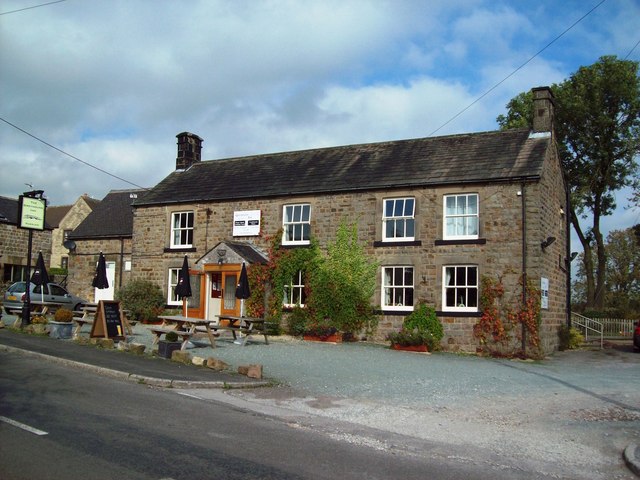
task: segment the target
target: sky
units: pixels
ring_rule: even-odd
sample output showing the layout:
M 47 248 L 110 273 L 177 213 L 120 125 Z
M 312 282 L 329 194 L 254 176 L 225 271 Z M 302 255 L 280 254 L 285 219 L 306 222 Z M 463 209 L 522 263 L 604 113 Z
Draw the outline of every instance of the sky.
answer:
M 562 82 L 581 66 L 591 65 L 605 54 L 640 61 L 640 0 L 517 0 L 317 0 L 68 0 L 37 6 L 53 0 L 1 0 L 0 15 L 0 195 L 13 198 L 30 189 L 43 189 L 51 205 L 72 204 L 83 193 L 101 200 L 110 190 L 154 186 L 175 169 L 176 135 L 186 130 L 204 138 L 202 160 L 314 148 L 493 130 L 498 128 L 496 120 L 512 97 L 530 88 Z M 620 192 L 617 212 L 603 221 L 604 232 L 640 224 L 640 210 L 625 209 L 630 192 Z

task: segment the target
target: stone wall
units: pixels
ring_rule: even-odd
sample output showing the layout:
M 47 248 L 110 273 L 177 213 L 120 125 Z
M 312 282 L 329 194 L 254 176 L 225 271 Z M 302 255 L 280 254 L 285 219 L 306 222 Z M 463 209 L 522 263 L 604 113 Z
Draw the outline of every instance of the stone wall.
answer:
M 74 230 L 89 214 L 92 210 L 82 196 L 75 202 L 75 203 L 59 224 L 58 228 L 54 229 L 52 233 L 51 260 L 49 265 L 52 267 L 62 267 L 62 257 L 69 257 L 69 251 L 63 246 L 65 230 Z
M 76 240 L 76 250 L 69 255 L 69 266 L 68 289 L 75 294 L 93 303 L 95 296 L 95 290 L 92 284 L 100 252 L 103 252 L 106 262 L 115 262 L 115 277 L 114 292 L 127 283 L 131 276 L 131 271 L 125 269 L 126 263 L 131 261 L 131 238 L 117 238 L 115 239 L 85 240 Z
M 293 197 L 248 201 L 145 207 L 136 208 L 134 214 L 133 259 L 132 269 L 135 277 L 142 277 L 154 281 L 166 292 L 169 268 L 179 268 L 186 252 L 192 260 L 200 257 L 222 240 L 247 241 L 266 251 L 269 238 L 277 234 L 282 225 L 283 205 L 295 203 L 309 203 L 311 207 L 311 233 L 323 249 L 333 238 L 341 221 L 357 222 L 360 243 L 364 243 L 366 251 L 380 265 L 410 265 L 414 267 L 415 298 L 442 309 L 443 265 L 470 264 L 478 266 L 479 274 L 502 279 L 510 298 L 521 294 L 523 219 L 523 184 L 505 184 L 447 187 Z M 556 159 L 551 158 L 547 163 L 543 180 L 540 184 L 529 184 L 524 187 L 526 210 L 527 266 L 530 281 L 539 283 L 542 272 L 549 277 L 552 288 L 552 302 L 548 311 L 543 312 L 544 347 L 552 350 L 557 343 L 556 327 L 563 317 L 565 304 L 560 293 L 566 285 L 557 266 L 557 255 L 565 246 L 560 220 L 551 214 L 559 212 L 564 192 Z M 480 202 L 480 242 L 437 242 L 443 238 L 443 194 L 478 193 Z M 401 247 L 375 243 L 382 241 L 382 199 L 412 195 L 416 200 L 416 242 Z M 475 352 L 478 344 L 473 335 L 473 327 L 479 315 L 439 314 L 445 330 L 443 345 L 447 350 Z M 195 211 L 194 249 L 186 250 L 170 250 L 170 222 L 172 211 Z M 232 238 L 233 212 L 244 210 L 261 210 L 261 236 Z M 404 317 L 401 313 L 382 315 L 376 339 L 383 339 L 386 334 L 401 327 Z M 548 236 L 554 236 L 558 239 L 552 247 L 542 252 L 539 241 Z M 373 305 L 381 305 L 381 269 L 379 269 Z
M 4 223 L 0 223 L 0 280 L 5 279 L 5 269 L 8 276 L 10 269 L 6 266 L 14 265 L 27 266 L 29 230 L 19 228 L 14 225 Z M 37 259 L 38 252 L 42 251 L 46 265 L 51 255 L 51 230 L 40 231 L 34 230 L 32 238 L 32 267 Z

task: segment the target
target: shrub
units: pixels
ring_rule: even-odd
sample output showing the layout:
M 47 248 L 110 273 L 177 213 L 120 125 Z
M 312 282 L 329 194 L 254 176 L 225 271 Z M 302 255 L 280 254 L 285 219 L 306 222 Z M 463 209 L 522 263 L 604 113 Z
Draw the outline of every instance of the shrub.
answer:
M 178 341 L 178 335 L 176 332 L 172 331 L 171 331 L 167 333 L 166 332 L 165 338 L 167 342 L 174 342 Z
M 60 308 L 55 312 L 54 316 L 54 320 L 57 322 L 71 322 L 73 318 L 73 312 L 65 308 Z
M 293 307 L 293 309 L 287 319 L 287 334 L 294 336 L 300 336 L 304 334 L 306 329 L 309 318 L 307 310 L 299 306 Z
M 558 330 L 559 342 L 559 349 L 563 351 L 569 349 L 576 349 L 580 347 L 584 342 L 584 338 L 582 334 L 576 329 L 572 327 L 570 328 L 565 325 L 561 325 Z
M 413 312 L 405 318 L 401 331 L 392 333 L 387 336 L 387 340 L 394 344 L 405 346 L 427 345 L 429 351 L 435 351 L 440 349 L 440 343 L 444 335 L 444 331 L 442 325 L 436 315 L 434 308 L 423 303 L 419 303 Z
M 41 315 L 36 315 L 38 316 L 34 316 L 31 321 L 32 324 L 46 324 L 48 323 L 46 318 L 45 317 Z
M 123 304 L 123 308 L 131 312 L 131 319 L 135 321 L 148 321 L 157 319 L 157 316 L 163 311 L 165 302 L 163 293 L 159 286 L 147 280 L 141 279 L 137 279 L 129 282 L 116 293 L 116 300 L 120 300 Z

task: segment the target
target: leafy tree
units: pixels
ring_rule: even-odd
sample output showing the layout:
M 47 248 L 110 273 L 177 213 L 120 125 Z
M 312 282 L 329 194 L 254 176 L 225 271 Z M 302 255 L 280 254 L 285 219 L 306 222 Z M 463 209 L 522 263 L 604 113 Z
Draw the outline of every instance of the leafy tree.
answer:
M 622 313 L 630 313 L 640 305 L 640 249 L 638 249 L 637 242 L 633 228 L 612 231 L 608 234 L 606 247 L 607 253 L 607 270 L 608 304 Z
M 606 270 L 607 263 L 603 237 L 600 227 L 601 217 L 612 214 L 616 207 L 614 192 L 631 185 L 637 192 L 640 185 L 637 177 L 638 165 L 636 157 L 640 151 L 640 80 L 638 76 L 638 62 L 619 60 L 614 56 L 604 56 L 591 66 L 582 67 L 567 80 L 552 87 L 556 98 L 555 123 L 559 152 L 567 177 L 571 198 L 571 221 L 585 252 L 582 257 L 584 265 L 587 307 L 602 308 L 605 300 Z M 502 130 L 532 125 L 533 113 L 533 101 L 530 93 L 520 93 L 507 104 L 508 114 L 496 118 Z M 592 224 L 585 224 L 589 217 Z

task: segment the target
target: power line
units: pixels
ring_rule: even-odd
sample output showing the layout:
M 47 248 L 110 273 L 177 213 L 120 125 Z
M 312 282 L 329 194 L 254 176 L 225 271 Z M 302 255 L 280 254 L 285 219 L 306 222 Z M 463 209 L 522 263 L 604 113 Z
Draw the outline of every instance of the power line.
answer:
M 524 67 L 539 55 L 573 28 L 607 0 L 602 0 L 585 14 L 576 21 L 574 23 L 541 49 L 513 71 L 497 83 L 475 100 L 429 134 L 428 136 L 431 136 L 447 125 L 465 112 L 470 108 L 481 100 L 516 73 Z
M 52 1 L 47 3 L 36 5 L 15 10 L 6 12 L 1 12 L 0 15 L 6 15 L 24 11 L 32 9 L 50 5 L 63 2 L 67 0 L 55 0 L 57 1 Z
M 624 60 L 627 60 L 632 53 L 640 44 L 640 39 L 632 48 L 629 52 L 624 58 Z
M 75 156 L 47 142 L 25 130 L 1 117 L 0 116 L 0 121 L 1 121 L 16 129 L 25 134 L 49 147 L 81 163 L 103 173 L 126 183 L 144 190 L 148 190 L 148 188 L 143 187 L 118 176 L 98 167 Z

